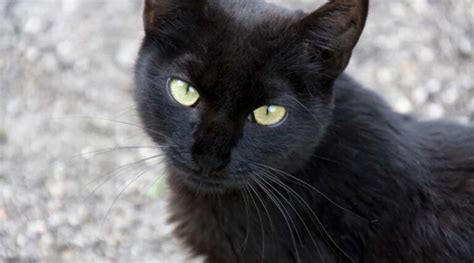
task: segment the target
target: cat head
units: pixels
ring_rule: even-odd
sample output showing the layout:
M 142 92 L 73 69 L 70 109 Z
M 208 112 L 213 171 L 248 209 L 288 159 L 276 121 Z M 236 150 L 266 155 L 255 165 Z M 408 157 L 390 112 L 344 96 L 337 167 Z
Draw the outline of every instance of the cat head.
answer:
M 290 12 L 257 0 L 222 1 L 212 0 L 146 0 L 144 12 L 145 35 L 136 68 L 136 100 L 141 118 L 150 136 L 159 144 L 163 146 L 171 176 L 175 176 L 188 187 L 203 192 L 222 192 L 234 190 L 270 175 L 272 171 L 281 175 L 278 171 L 295 172 L 307 162 L 323 137 L 332 117 L 333 101 L 333 83 L 346 67 L 365 24 L 369 0 L 333 0 L 312 13 Z

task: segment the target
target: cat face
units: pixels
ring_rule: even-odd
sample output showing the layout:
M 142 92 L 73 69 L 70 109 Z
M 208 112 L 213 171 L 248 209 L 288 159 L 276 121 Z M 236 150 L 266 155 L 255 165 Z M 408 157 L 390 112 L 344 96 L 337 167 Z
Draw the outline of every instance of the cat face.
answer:
M 291 173 L 300 169 L 309 158 L 323 137 L 332 116 L 332 82 L 347 64 L 352 49 L 360 34 L 361 27 L 352 39 L 353 44 L 343 43 L 337 39 L 339 29 L 335 26 L 330 30 L 322 31 L 315 35 L 320 26 L 333 19 L 319 15 L 289 14 L 259 2 L 239 1 L 229 4 L 224 1 L 146 0 L 144 17 L 146 35 L 136 68 L 136 99 L 141 117 L 150 136 L 159 144 L 163 146 L 172 176 L 177 176 L 186 186 L 199 191 L 220 192 L 238 189 L 255 181 L 264 168 Z M 328 39 L 328 34 L 334 34 L 332 39 Z

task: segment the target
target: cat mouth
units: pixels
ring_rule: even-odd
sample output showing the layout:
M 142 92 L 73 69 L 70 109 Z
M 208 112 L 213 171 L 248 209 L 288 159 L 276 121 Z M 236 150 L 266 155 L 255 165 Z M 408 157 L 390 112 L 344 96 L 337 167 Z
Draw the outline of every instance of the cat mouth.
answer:
M 191 168 L 187 166 L 172 158 L 173 162 L 171 167 L 174 172 L 175 176 L 178 176 L 180 181 L 187 187 L 192 190 L 198 192 L 221 193 L 230 192 L 228 191 L 241 189 L 246 183 L 243 179 L 238 180 L 234 178 L 230 178 L 227 176 L 217 177 L 207 177 L 201 176 L 198 172 Z
M 188 176 L 186 179 L 191 183 L 197 185 L 201 185 L 207 187 L 221 187 L 225 184 L 224 180 L 216 180 L 200 178 L 195 176 Z
M 195 190 L 200 192 L 217 193 L 222 193 L 227 192 L 231 190 L 239 190 L 242 186 L 242 182 L 234 180 L 226 179 L 213 179 L 205 178 L 193 175 L 189 175 L 184 178 L 183 182 L 189 187 Z

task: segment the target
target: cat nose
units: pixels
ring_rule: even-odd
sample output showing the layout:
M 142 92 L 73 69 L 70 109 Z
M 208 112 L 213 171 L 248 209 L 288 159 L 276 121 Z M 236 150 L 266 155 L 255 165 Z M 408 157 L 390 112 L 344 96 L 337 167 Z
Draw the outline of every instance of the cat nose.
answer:
M 196 164 L 198 168 L 200 175 L 207 178 L 214 177 L 221 177 L 223 176 L 223 172 L 227 164 L 227 162 L 217 157 L 210 154 L 194 154 L 193 157 Z
M 192 150 L 192 155 L 196 165 L 202 177 L 224 177 L 224 171 L 231 159 L 231 154 L 235 138 L 233 135 L 233 123 L 226 118 L 218 118 L 215 116 L 209 116 L 199 124 L 194 134 L 195 141 Z

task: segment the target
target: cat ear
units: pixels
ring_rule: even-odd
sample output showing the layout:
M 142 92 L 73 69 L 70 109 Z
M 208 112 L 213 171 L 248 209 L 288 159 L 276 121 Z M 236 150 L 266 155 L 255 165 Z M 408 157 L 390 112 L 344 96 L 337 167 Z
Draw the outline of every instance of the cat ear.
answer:
M 160 31 L 167 26 L 186 26 L 185 20 L 192 21 L 201 15 L 207 3 L 207 0 L 145 0 L 143 16 L 145 32 L 151 34 Z
M 329 2 L 304 18 L 300 23 L 300 28 L 304 37 L 304 46 L 306 54 L 318 61 L 323 63 L 322 68 L 322 73 L 331 78 L 336 78 L 348 65 L 352 52 L 360 37 L 365 25 L 368 13 L 369 0 L 330 0 Z

